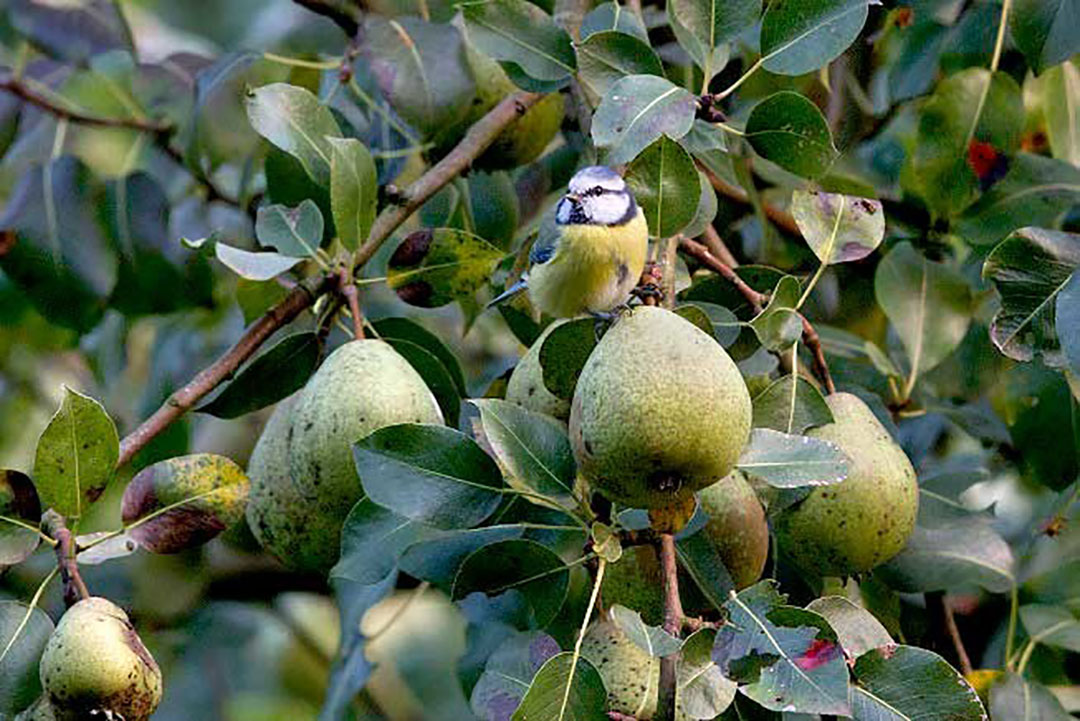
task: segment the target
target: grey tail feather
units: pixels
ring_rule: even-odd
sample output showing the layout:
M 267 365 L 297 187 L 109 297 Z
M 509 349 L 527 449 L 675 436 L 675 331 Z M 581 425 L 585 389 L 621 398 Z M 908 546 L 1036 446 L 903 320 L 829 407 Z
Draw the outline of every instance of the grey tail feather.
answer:
M 486 306 L 486 308 L 491 308 L 519 294 L 527 289 L 527 279 L 522 278 L 492 300 Z

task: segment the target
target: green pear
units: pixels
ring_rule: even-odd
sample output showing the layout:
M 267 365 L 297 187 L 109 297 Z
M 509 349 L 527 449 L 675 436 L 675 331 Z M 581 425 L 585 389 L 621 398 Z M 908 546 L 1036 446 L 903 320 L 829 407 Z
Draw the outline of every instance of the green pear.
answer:
M 570 402 L 551 393 L 544 384 L 542 368 L 540 362 L 540 351 L 544 341 L 554 329 L 567 320 L 559 320 L 548 325 L 520 360 L 511 375 L 506 390 L 506 399 L 531 411 L 546 414 L 565 421 L 570 417 Z
M 640 613 L 646 624 L 659 625 L 663 622 L 663 579 L 658 555 L 654 546 L 647 544 L 624 548 L 621 556 L 617 562 L 607 564 L 601 586 L 601 597 L 605 606 L 621 605 Z
M 84 721 L 93 712 L 109 712 L 128 721 L 144 721 L 155 711 L 162 697 L 162 677 L 158 666 L 131 625 L 125 612 L 106 598 L 92 597 L 78 602 L 67 611 L 48 640 L 40 661 L 39 669 L 42 685 L 58 721 Z
M 835 443 L 850 457 L 849 477 L 837 484 L 815 488 L 806 499 L 779 514 L 775 528 L 779 551 L 805 570 L 824 576 L 843 576 L 867 571 L 891 558 L 902 549 L 914 528 L 918 506 L 918 489 L 915 472 L 907 456 L 862 400 L 848 393 L 834 393 L 826 398 L 835 422 L 809 431 L 808 435 Z
M 719 482 L 701 491 L 699 499 L 702 510 L 710 517 L 703 530 L 709 537 L 717 550 L 737 589 L 748 587 L 760 578 L 767 559 L 769 546 L 769 529 L 764 510 L 752 487 L 743 474 L 736 470 Z
M 607 692 L 609 711 L 616 711 L 642 720 L 651 719 L 657 710 L 660 668 L 660 658 L 651 657 L 627 637 L 613 622 L 604 620 L 594 623 L 587 632 L 582 642 L 581 653 L 599 672 Z
M 254 450 L 247 469 L 252 486 L 246 513 L 251 529 L 264 548 L 295 569 L 326 573 L 338 559 L 341 528 L 347 514 L 363 493 L 353 462 L 351 444 L 380 428 L 397 423 L 442 423 L 442 415 L 434 397 L 412 365 L 380 339 L 348 342 L 334 351 L 295 397 L 279 404 Z
M 616 322 L 601 339 L 584 366 L 573 397 L 569 427 L 571 442 L 580 473 L 594 489 L 618 504 L 633 507 L 668 508 L 686 500 L 689 495 L 722 479 L 732 470 L 750 435 L 751 403 L 747 388 L 734 362 L 715 339 L 675 313 L 656 307 L 641 307 Z

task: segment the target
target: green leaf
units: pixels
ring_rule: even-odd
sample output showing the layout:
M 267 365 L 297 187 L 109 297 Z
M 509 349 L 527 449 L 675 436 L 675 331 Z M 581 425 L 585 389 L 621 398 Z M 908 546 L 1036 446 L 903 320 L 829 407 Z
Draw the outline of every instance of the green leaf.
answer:
M 780 75 L 800 75 L 822 68 L 841 54 L 853 43 L 865 24 L 868 14 L 868 0 L 784 0 L 769 4 L 762 19 L 760 35 L 760 47 L 764 69 Z
M 39 674 L 39 661 L 48 640 L 54 628 L 54 624 L 47 614 L 41 610 L 16 601 L 2 600 L 0 604 L 0 715 L 6 718 L 11 717 L 31 705 L 42 692 Z
M 747 122 L 745 132 L 748 141 L 758 155 L 799 176 L 815 179 L 825 174 L 838 156 L 827 124 L 819 109 L 810 100 L 796 92 L 782 91 L 768 97 L 753 107 Z
M 896 646 L 886 629 L 870 611 L 841 596 L 826 596 L 813 600 L 806 608 L 823 616 L 837 634 L 842 648 L 849 659 L 857 659 L 872 650 L 882 648 L 887 652 Z
M 1025 105 L 1027 100 L 1029 86 L 1035 97 L 1035 103 L 1045 118 L 1047 139 L 1053 157 L 1080 168 L 1080 68 L 1073 62 L 1064 62 L 1047 69 L 1039 78 L 1029 77 L 1025 84 Z
M 470 39 L 480 51 L 496 60 L 515 63 L 529 78 L 540 81 L 565 81 L 577 68 L 570 36 L 555 24 L 550 15 L 526 0 L 471 0 L 457 4 L 464 16 Z
M 40 536 L 37 529 L 41 521 L 42 510 L 36 489 L 28 476 L 16 470 L 0 469 L 0 566 L 11 566 L 20 563 L 32 554 L 39 544 Z
M 1071 721 L 1075 717 L 1065 711 L 1060 702 L 1048 688 L 1034 681 L 1030 681 L 1019 675 L 1008 673 L 1005 678 L 998 681 L 989 689 L 989 709 L 993 720 L 1004 719 L 1023 721 Z
M 965 335 L 971 320 L 972 297 L 970 288 L 963 276 L 945 264 L 931 261 L 905 241 L 892 249 L 878 265 L 874 281 L 875 294 L 878 303 L 896 330 L 907 354 L 911 369 L 911 378 L 915 378 L 938 365 L 959 346 Z
M 753 427 L 758 428 L 766 428 L 789 434 L 802 434 L 808 429 L 833 422 L 833 416 L 820 391 L 805 378 L 789 374 L 774 381 L 753 398 Z
M 198 407 L 195 411 L 227 419 L 235 418 L 271 405 L 299 390 L 316 370 L 321 352 L 320 343 L 315 332 L 306 332 L 287 336 L 246 365 L 212 400 Z
M 699 196 L 698 203 L 694 216 L 682 232 L 686 237 L 697 237 L 705 233 L 707 229 L 715 220 L 719 206 L 716 192 L 707 177 L 702 171 L 698 170 L 697 174 L 699 183 Z M 691 132 L 698 127 L 697 122 Z M 685 136 L 682 143 L 685 148 Z
M 676 308 L 675 312 L 691 321 L 715 337 L 718 343 L 726 348 L 735 343 L 741 332 L 743 325 L 730 310 L 722 306 L 702 301 L 693 301 Z
M 764 481 L 775 488 L 794 488 L 806 486 L 822 486 L 838 483 L 846 479 L 849 471 L 850 461 L 840 448 L 831 442 L 800 435 L 792 435 L 765 428 L 754 428 L 751 433 L 751 437 L 737 464 L 737 468 Z
M 119 441 L 116 427 L 102 406 L 96 401 L 65 386 L 60 406 L 39 438 L 36 451 L 34 470 L 35 485 L 43 508 L 50 508 L 67 517 L 78 518 L 99 497 L 113 476 L 119 454 Z
M 968 160 L 971 141 L 987 144 L 998 155 L 1010 155 L 1018 148 L 1023 120 L 1023 107 L 1020 89 L 1011 77 L 1001 72 L 992 74 L 983 68 L 970 68 L 948 77 L 939 84 L 934 94 L 923 106 L 913 150 L 904 171 L 909 174 L 911 187 L 918 192 L 934 215 L 948 217 L 957 214 L 975 201 L 980 192 L 980 177 Z
M 397 114 L 425 138 L 433 137 L 464 119 L 476 92 L 476 84 L 466 56 L 465 42 L 457 28 L 449 24 L 433 23 L 414 17 L 384 18 L 369 14 L 363 25 L 359 50 L 383 95 Z
M 680 39 L 681 43 L 704 73 L 704 82 L 706 87 L 710 79 L 723 68 L 714 64 L 714 50 L 719 46 L 732 40 L 756 23 L 761 13 L 761 0 L 673 0 L 666 9 L 674 27 L 679 26 L 695 42 L 687 43 Z M 693 48 L 685 48 L 689 43 Z
M 735 585 L 724 563 L 724 559 L 716 541 L 711 534 L 701 530 L 688 536 L 676 538 L 677 555 L 681 568 L 685 569 L 712 606 L 716 608 L 722 607 L 731 592 L 735 592 Z
M 1071 277 L 1080 264 L 1080 235 L 1065 233 L 1038 228 L 1025 228 L 1010 235 L 991 252 L 983 266 L 982 276 L 993 283 L 1001 298 L 1001 307 L 991 323 L 990 334 L 994 344 L 1005 356 L 1022 361 L 1030 361 L 1037 355 L 1043 356 L 1048 365 L 1059 367 L 1065 364 L 1055 323 L 1055 307 L 1058 296 L 1066 287 Z
M 521 525 L 497 525 L 471 529 L 462 529 L 454 531 L 435 531 L 425 532 L 422 537 L 404 550 L 399 559 L 399 565 L 402 571 L 420 580 L 426 581 L 448 588 L 453 582 L 462 564 L 468 556 L 481 548 L 500 541 L 519 538 L 525 530 Z
M 285 256 L 301 258 L 314 256 L 321 243 L 324 229 L 324 220 L 318 207 L 312 200 L 305 200 L 299 206 L 292 208 L 279 204 L 260 207 L 257 212 L 255 228 L 257 241 L 264 248 L 274 250 Z
M 529 411 L 513 403 L 499 399 L 476 399 L 468 401 L 479 409 L 484 436 L 507 473 L 507 483 L 512 487 L 555 499 L 565 505 L 572 505 L 576 468 L 569 440 L 564 426 L 550 417 Z
M 805 240 L 821 262 L 828 264 L 847 262 L 862 259 L 875 250 L 884 238 L 885 220 L 881 202 L 876 200 L 815 191 L 794 190 L 792 198 L 791 212 Z
M 543 374 L 543 382 L 548 391 L 563 400 L 572 400 L 577 381 L 585 364 L 597 343 L 595 321 L 586 318 L 573 320 L 563 323 L 551 331 L 544 340 L 540 350 L 539 359 Z
M 905 547 L 898 555 L 874 571 L 891 587 L 902 592 L 922 592 L 953 589 L 976 583 L 994 593 L 1006 592 L 1015 582 L 1013 554 L 1009 546 L 993 527 L 989 516 L 968 511 L 957 503 L 925 490 L 921 490 L 916 528 Z
M 700 196 L 700 186 L 695 164 L 689 153 L 673 140 L 663 134 L 639 154 L 629 165 L 624 178 L 642 209 L 648 224 L 650 235 L 660 238 L 666 238 L 677 234 L 693 220 Z
M 448 228 L 418 230 L 405 238 L 390 258 L 387 270 L 387 283 L 403 301 L 412 305 L 429 308 L 439 307 L 455 301 L 474 302 L 475 292 L 487 284 L 496 266 L 503 256 L 502 252 L 479 237 L 464 231 Z
M 694 633 L 686 639 L 677 662 L 677 700 L 679 712 L 691 719 L 714 719 L 725 711 L 731 704 L 737 692 L 737 684 L 724 676 L 710 655 L 715 641 L 716 629 L 704 628 Z
M 551 658 L 542 666 L 533 679 L 520 705 L 511 717 L 511 721 L 607 721 L 606 704 L 606 693 L 601 676 L 588 660 L 569 652 L 563 652 Z
M 253 252 L 234 247 L 217 241 L 214 245 L 214 253 L 219 261 L 242 278 L 257 281 L 265 281 L 270 280 L 287 271 L 301 262 L 303 258 L 292 257 L 272 252 Z
M 533 540 L 517 539 L 497 542 L 486 546 L 469 555 L 459 570 L 454 581 L 452 595 L 454 599 L 462 599 L 472 593 L 481 592 L 490 596 L 498 596 L 508 591 L 514 591 L 523 595 L 533 610 L 536 627 L 546 627 L 563 606 L 569 583 L 569 570 L 562 560 L 551 550 Z
M 1056 303 L 1055 326 L 1058 331 L 1059 340 L 1063 355 L 1073 373 L 1080 376 L 1080 272 L 1074 271 L 1073 275 L 1058 294 Z
M 618 3 L 609 1 L 598 5 L 585 16 L 580 29 L 580 37 L 583 42 L 589 38 L 592 34 L 605 31 L 614 31 L 636 37 L 644 43 L 649 44 L 648 33 L 642 21 L 636 13 Z
M 1062 62 L 1080 50 L 1080 35 L 1075 31 L 1080 25 L 1080 9 L 1073 0 L 1016 0 L 1009 19 L 1013 39 L 1036 74 L 1042 73 L 1044 69 Z
M 611 86 L 624 77 L 630 75 L 651 75 L 663 77 L 664 73 L 662 63 L 651 47 L 636 36 L 614 31 L 599 31 L 590 35 L 577 46 L 577 53 L 579 69 L 578 76 L 584 86 L 600 98 L 606 95 Z
M 729 613 L 729 622 L 718 631 L 712 656 L 725 676 L 739 682 L 741 692 L 768 709 L 851 716 L 847 668 L 840 647 L 826 621 L 816 613 L 784 605 L 785 598 L 776 591 L 776 581 L 761 581 L 733 597 L 724 605 Z
M 1012 160 L 1008 174 L 958 217 L 952 228 L 968 242 L 978 245 L 997 243 L 1013 231 L 1026 226 L 1052 227 L 1070 209 L 1080 202 L 1080 170 L 1062 161 L 1026 153 L 1018 153 Z
M 513 635 L 495 649 L 487 660 L 482 674 L 473 689 L 470 701 L 471 709 L 481 721 L 505 721 L 510 710 L 517 707 L 528 689 L 534 677 L 545 662 L 560 651 L 558 644 L 552 637 L 540 630 Z
M 462 395 L 457 386 L 455 379 L 439 357 L 426 348 L 410 340 L 398 338 L 384 338 L 420 375 L 435 397 L 447 424 L 453 427 L 458 425 Z
M 121 506 L 122 519 L 131 537 L 143 547 L 154 553 L 175 553 L 204 544 L 243 519 L 250 483 L 243 470 L 235 463 L 224 456 L 202 453 L 162 461 L 140 471 L 125 488 Z
M 668 656 L 678 652 L 682 644 L 680 640 L 659 627 L 647 625 L 642 619 L 640 613 L 619 604 L 615 604 L 607 610 L 611 618 L 615 624 L 627 637 L 631 641 L 651 657 L 659 657 Z
M 17 0 L 8 4 L 5 9 L 10 15 L 10 24 L 29 41 L 40 47 L 49 54 L 73 62 L 82 62 L 97 54 L 116 49 L 132 50 L 132 38 L 122 10 L 107 0 L 82 0 L 77 3 L 57 4 Z
M 236 300 L 242 312 L 245 325 L 249 325 L 259 318 L 270 308 L 285 298 L 289 291 L 281 285 L 273 281 L 250 281 L 243 278 L 238 278 L 236 288 Z
M 593 117 L 591 132 L 594 143 L 603 151 L 606 162 L 613 165 L 629 162 L 663 135 L 673 139 L 679 139 L 688 133 L 693 123 L 696 111 L 696 100 L 690 92 L 661 77 L 653 75 L 629 75 L 615 82 L 601 101 Z
M 788 348 L 802 335 L 802 321 L 795 309 L 799 301 L 801 288 L 797 279 L 792 276 L 783 276 L 777 283 L 765 309 L 750 321 L 750 325 L 763 346 L 770 350 L 778 351 Z
M 328 137 L 341 137 L 340 130 L 329 109 L 320 103 L 317 97 L 306 89 L 285 83 L 274 83 L 251 90 L 247 102 L 247 112 L 250 123 L 256 131 L 275 146 L 296 158 L 309 176 L 320 186 L 328 187 L 330 183 L 331 148 Z
M 1074 652 L 1080 652 L 1080 623 L 1070 610 L 1063 606 L 1043 604 L 1031 604 L 1020 607 L 1020 618 L 1031 642 L 1062 648 Z
M 366 585 L 376 584 L 393 572 L 399 559 L 407 549 L 420 542 L 441 537 L 442 531 L 414 522 L 378 505 L 368 497 L 354 505 L 347 517 L 342 529 L 341 558 L 329 573 L 332 582 L 339 578 Z
M 479 524 L 494 512 L 503 497 L 502 477 L 497 465 L 476 443 L 460 432 L 443 426 L 412 424 L 400 424 L 380 429 L 353 444 L 353 454 L 357 470 L 366 493 L 374 502 L 408 519 L 440 528 L 466 528 Z
M 919 718 L 938 718 L 959 721 L 986 721 L 986 714 L 975 691 L 962 676 L 937 654 L 921 648 L 900 645 L 891 648 L 871 650 L 859 657 L 853 668 L 856 681 L 852 688 L 852 708 L 855 718 L 877 721 L 906 721 Z
M 461 395 L 465 396 L 467 392 L 463 373 L 459 362 L 454 354 L 439 337 L 416 322 L 407 318 L 393 317 L 374 321 L 372 325 L 379 337 L 388 340 L 397 339 L 406 340 L 420 346 L 438 358 L 453 378 L 456 387 Z

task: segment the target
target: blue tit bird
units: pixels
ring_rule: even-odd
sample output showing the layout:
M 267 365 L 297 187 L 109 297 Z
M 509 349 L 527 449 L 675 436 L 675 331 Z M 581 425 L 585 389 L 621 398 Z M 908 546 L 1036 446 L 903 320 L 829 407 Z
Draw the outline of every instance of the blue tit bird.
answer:
M 644 269 L 648 245 L 648 229 L 644 215 L 623 178 L 612 169 L 604 166 L 590 166 L 579 170 L 571 179 L 566 193 L 543 222 L 530 253 L 530 267 L 522 279 L 492 301 L 493 305 L 526 290 L 534 306 L 543 313 L 555 317 L 572 317 L 584 314 L 603 316 L 628 300 Z

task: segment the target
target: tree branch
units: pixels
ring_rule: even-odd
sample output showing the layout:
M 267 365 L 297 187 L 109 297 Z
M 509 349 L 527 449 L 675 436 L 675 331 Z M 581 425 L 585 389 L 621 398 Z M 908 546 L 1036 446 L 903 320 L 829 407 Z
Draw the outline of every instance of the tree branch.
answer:
M 668 532 L 660 535 L 658 548 L 663 582 L 664 602 L 664 630 L 676 637 L 680 637 L 684 619 L 684 614 L 679 593 L 676 554 L 674 536 Z M 674 721 L 676 714 L 676 697 L 677 675 L 676 663 L 678 658 L 678 652 L 661 658 L 660 667 L 659 697 L 657 715 L 658 721 Z
M 351 0 L 294 0 L 295 3 L 315 13 L 328 18 L 338 25 L 349 37 L 356 36 L 363 13 L 361 6 Z
M 928 610 L 935 611 L 940 615 L 944 629 L 952 644 L 956 654 L 961 673 L 966 675 L 972 673 L 973 667 L 959 631 L 952 609 L 944 592 L 932 592 L 926 594 Z
M 233 347 L 212 364 L 200 372 L 187 384 L 172 394 L 160 408 L 137 428 L 125 437 L 120 444 L 118 467 L 125 465 L 144 447 L 174 421 L 196 405 L 195 404 L 230 376 L 276 331 L 293 320 L 336 282 L 336 277 L 332 275 L 320 275 L 307 279 L 296 287 L 282 300 L 251 326 Z
M 46 533 L 58 542 L 54 548 L 62 582 L 65 605 L 69 608 L 82 600 L 90 597 L 90 593 L 80 574 L 75 556 L 75 537 L 67 527 L 64 517 L 52 510 L 48 510 L 44 515 L 42 519 Z
M 57 117 L 85 125 L 110 128 L 122 128 L 152 133 L 156 135 L 170 135 L 175 128 L 168 123 L 136 118 L 112 117 L 99 116 L 65 107 L 32 89 L 16 77 L 9 75 L 0 81 L 0 89 L 8 92 L 24 101 L 33 105 Z
M 825 358 L 819 335 L 809 321 L 800 313 L 803 330 L 802 336 L 804 344 L 810 352 L 813 358 L 814 372 L 824 385 L 827 395 L 837 392 Z
M 475 159 L 489 147 L 507 126 L 522 115 L 543 96 L 535 93 L 519 92 L 506 97 L 487 114 L 473 125 L 455 148 L 433 167 L 401 193 L 398 204 L 386 209 L 376 218 L 367 240 L 355 253 L 353 259 L 353 270 L 364 265 L 403 222 L 425 202 L 448 183 L 467 169 Z
M 698 167 L 704 173 L 717 192 L 742 204 L 752 204 L 749 195 L 743 188 L 733 185 L 722 179 L 706 167 L 698 163 Z M 788 212 L 771 204 L 765 203 L 764 208 L 767 217 L 782 230 L 792 235 L 801 237 L 801 233 L 792 215 Z

